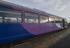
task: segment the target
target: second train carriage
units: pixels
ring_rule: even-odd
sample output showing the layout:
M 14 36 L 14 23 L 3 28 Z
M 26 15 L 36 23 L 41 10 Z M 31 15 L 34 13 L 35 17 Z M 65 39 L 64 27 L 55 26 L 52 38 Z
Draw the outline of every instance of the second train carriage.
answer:
M 44 12 L 35 10 L 28 8 L 17 5 L 7 2 L 0 2 L 0 44 L 5 44 L 14 42 L 27 39 L 32 38 L 34 36 L 40 35 L 51 32 L 57 30 L 65 29 L 64 28 L 64 20 L 66 19 L 62 18 L 52 15 L 49 14 Z

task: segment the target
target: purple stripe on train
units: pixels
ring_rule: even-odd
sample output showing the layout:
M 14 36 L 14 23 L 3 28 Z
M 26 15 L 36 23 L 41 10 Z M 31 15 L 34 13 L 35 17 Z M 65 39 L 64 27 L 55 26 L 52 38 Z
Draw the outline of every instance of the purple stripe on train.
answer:
M 44 34 L 50 32 L 61 29 L 61 28 L 58 27 L 55 23 L 51 23 L 41 24 L 29 24 L 25 23 L 21 25 L 26 29 L 26 30 L 34 35 Z

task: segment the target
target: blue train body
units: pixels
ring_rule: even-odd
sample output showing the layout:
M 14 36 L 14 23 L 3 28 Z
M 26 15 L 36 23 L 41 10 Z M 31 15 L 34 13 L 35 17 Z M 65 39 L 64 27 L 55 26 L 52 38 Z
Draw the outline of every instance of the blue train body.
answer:
M 33 35 L 27 31 L 19 24 L 0 24 L 0 44 L 4 44 L 9 43 L 16 42 L 16 39 L 18 41 L 27 39 L 32 37 Z

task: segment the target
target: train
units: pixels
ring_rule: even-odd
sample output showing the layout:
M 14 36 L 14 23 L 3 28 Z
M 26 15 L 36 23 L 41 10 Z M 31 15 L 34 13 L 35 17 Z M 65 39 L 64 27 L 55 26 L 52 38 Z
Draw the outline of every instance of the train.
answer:
M 13 43 L 18 41 L 18 42 L 22 40 L 26 40 L 32 38 L 36 36 L 50 33 L 54 31 L 61 30 L 65 28 L 67 28 L 66 23 L 66 19 L 61 17 L 55 16 L 57 15 L 52 15 L 43 11 L 37 10 L 39 9 L 34 9 L 22 6 L 12 3 L 4 1 L 1 1 L 0 4 L 0 45 Z

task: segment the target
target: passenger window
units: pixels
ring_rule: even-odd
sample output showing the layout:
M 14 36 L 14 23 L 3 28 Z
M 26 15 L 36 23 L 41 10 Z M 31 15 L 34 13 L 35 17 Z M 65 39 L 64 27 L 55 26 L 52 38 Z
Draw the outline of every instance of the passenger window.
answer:
M 0 14 L 0 23 L 4 22 L 3 21 L 3 15 L 4 15 L 1 11 Z
M 52 17 L 49 17 L 49 22 L 52 23 L 61 23 L 62 21 L 62 19 L 54 16 L 50 16 Z
M 49 22 L 51 23 L 55 23 L 55 17 L 51 17 L 53 16 L 49 17 Z
M 48 21 L 48 17 L 46 16 L 40 16 L 40 23 L 47 23 Z
M 5 23 L 17 23 L 17 18 L 7 17 L 5 17 L 5 21 L 4 19 Z
M 22 19 L 21 18 L 21 13 L 12 11 L 2 11 L 1 13 L 5 15 L 1 15 L 3 18 L 0 18 L 0 23 L 2 19 L 3 19 L 3 22 L 6 23 L 20 23 Z
M 55 23 L 62 23 L 62 19 L 61 18 L 57 18 L 56 16 L 55 21 Z
M 25 13 L 25 23 L 38 23 L 38 16 L 34 14 L 29 13 Z
M 0 23 L 4 22 L 3 21 L 2 17 L 0 17 Z
M 22 22 L 22 18 L 19 18 L 17 19 L 19 24 L 20 23 Z

